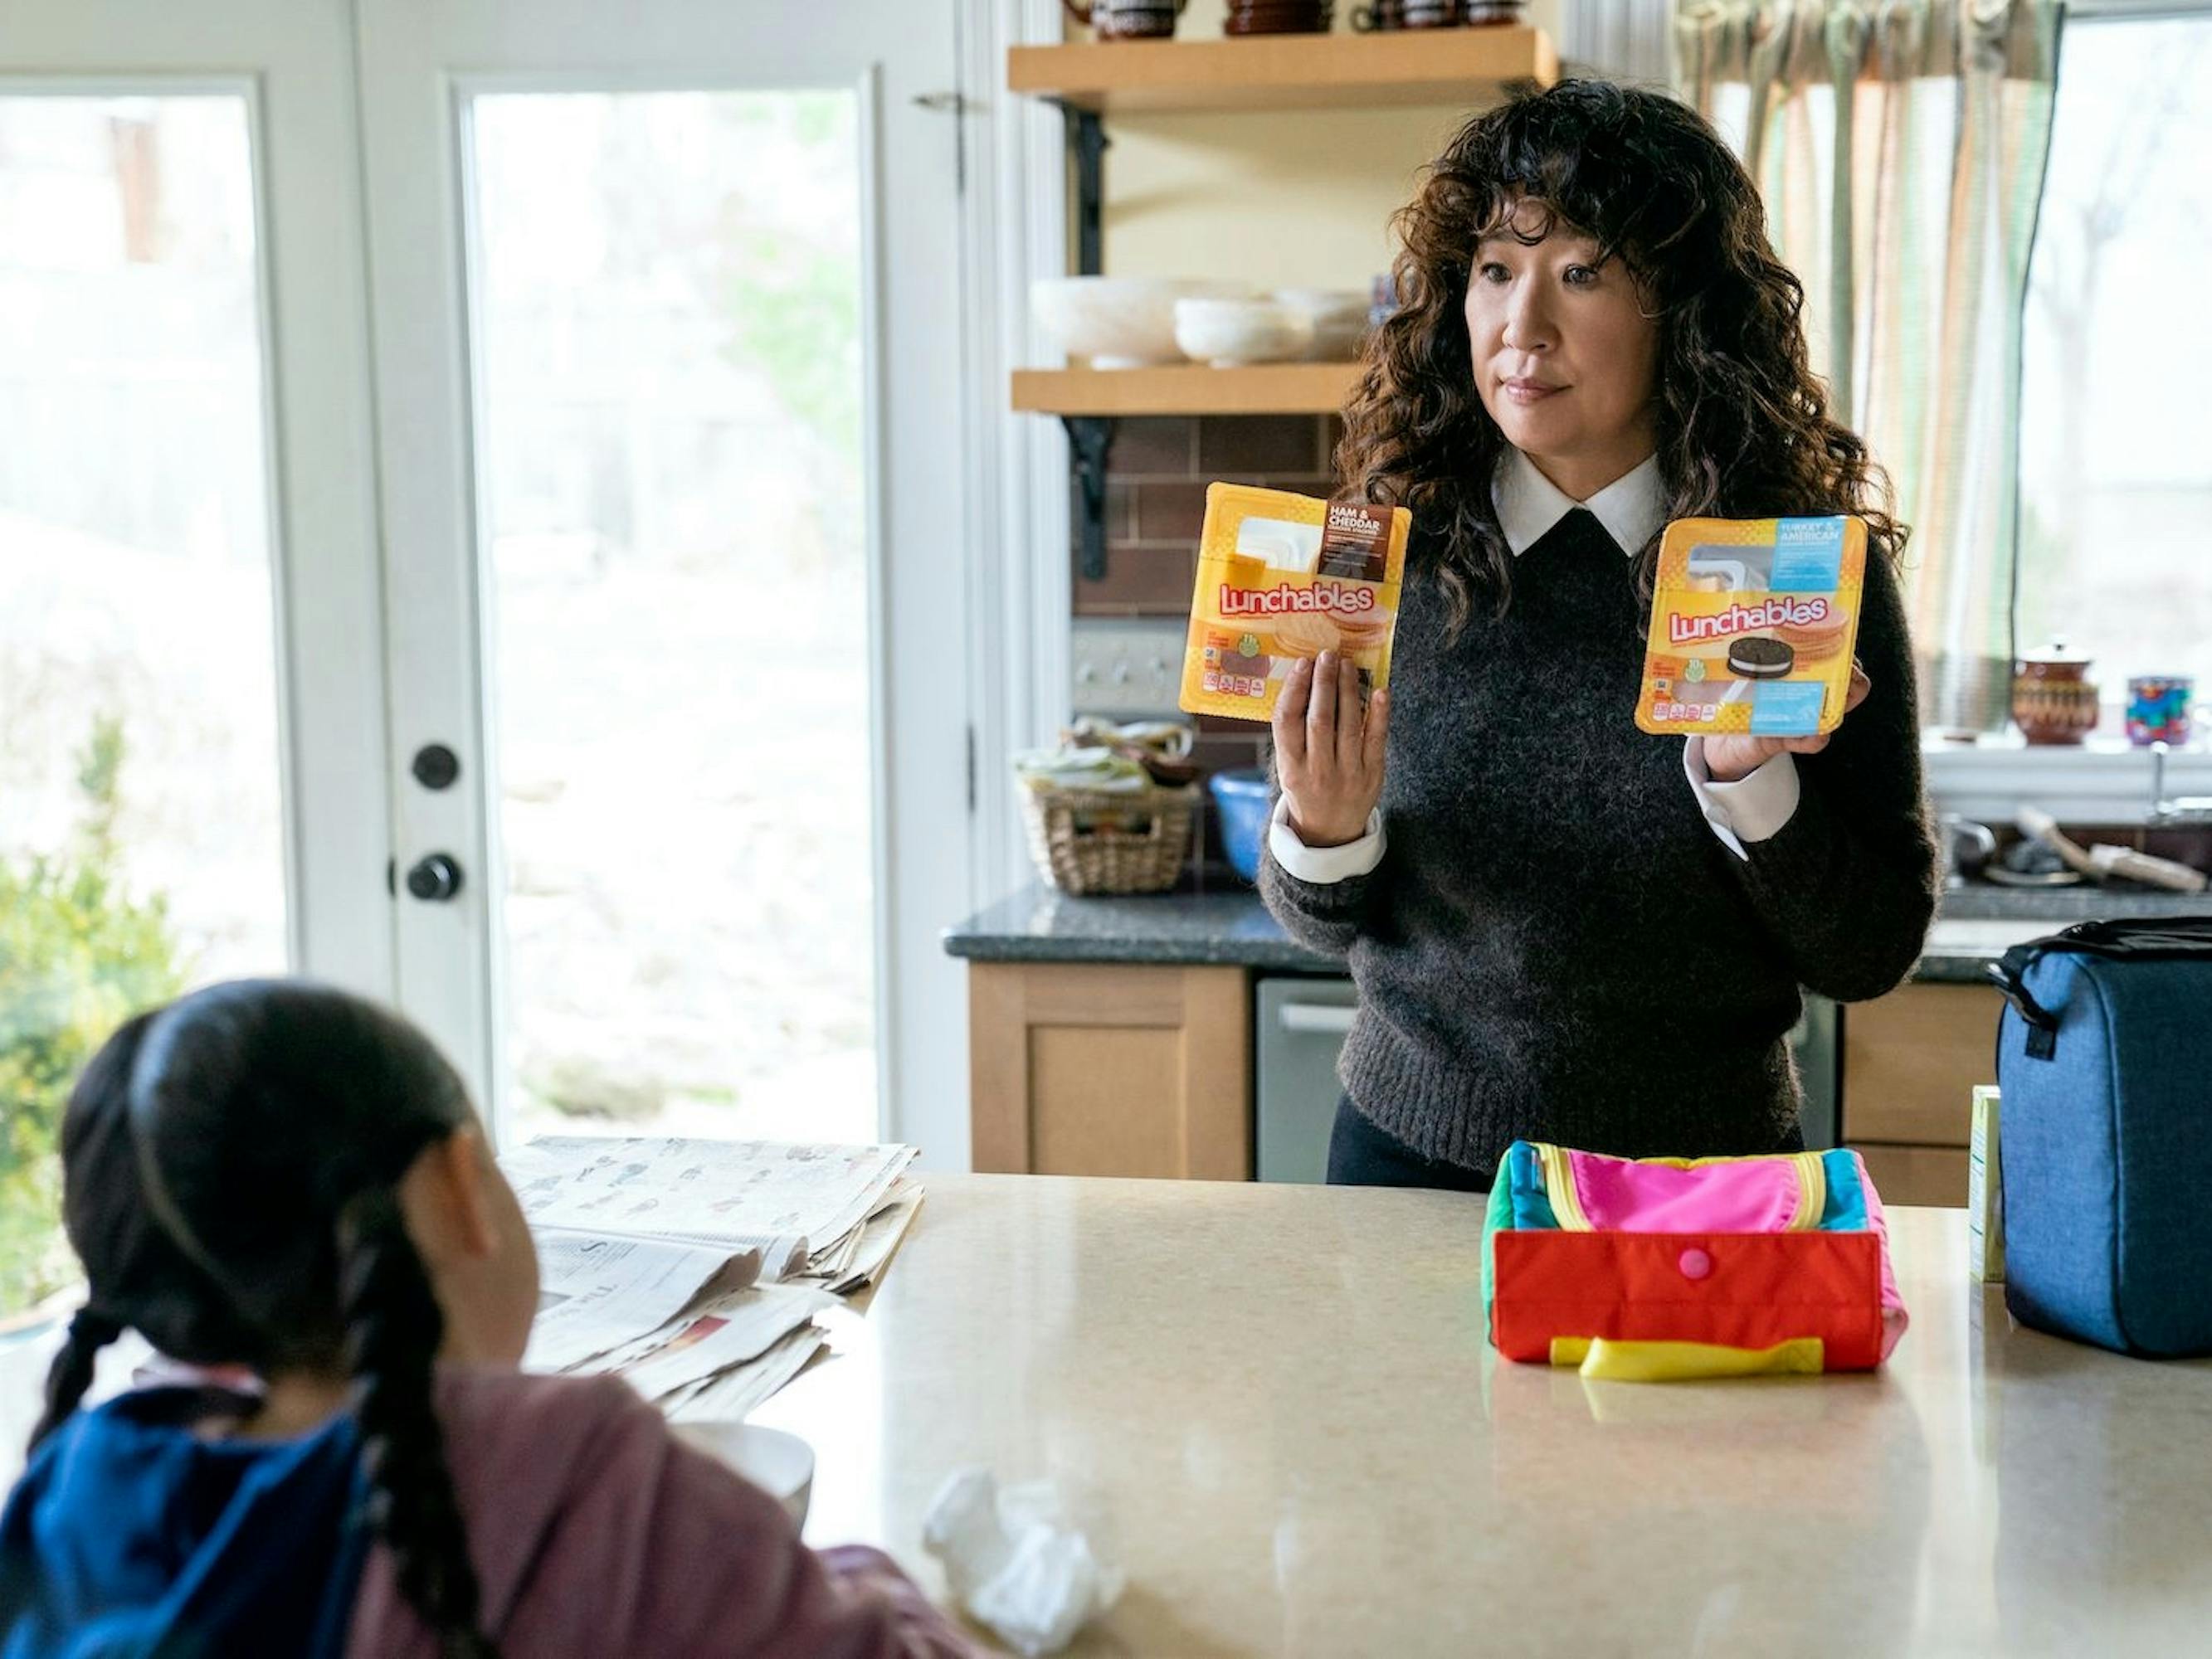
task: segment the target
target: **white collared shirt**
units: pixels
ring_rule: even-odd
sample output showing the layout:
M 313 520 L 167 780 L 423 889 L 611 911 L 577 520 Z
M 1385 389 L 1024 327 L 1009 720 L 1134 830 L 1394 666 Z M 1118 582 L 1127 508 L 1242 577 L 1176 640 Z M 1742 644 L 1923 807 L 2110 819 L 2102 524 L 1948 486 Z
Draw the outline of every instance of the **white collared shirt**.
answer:
M 1524 453 L 1509 447 L 1492 483 L 1492 498 L 1510 550 L 1517 559 L 1579 506 L 1589 509 L 1626 556 L 1633 557 L 1665 526 L 1666 504 L 1659 459 L 1656 453 L 1582 502 L 1576 501 L 1549 479 Z
M 1517 559 L 1577 507 L 1589 509 L 1628 558 L 1638 554 L 1665 524 L 1666 503 L 1656 453 L 1581 502 L 1558 488 L 1522 451 L 1509 449 L 1492 482 L 1492 501 L 1510 550 Z M 1711 829 L 1739 860 L 1746 858 L 1745 843 L 1768 840 L 1789 822 L 1798 803 L 1800 785 L 1791 755 L 1778 754 L 1738 782 L 1714 781 L 1705 763 L 1702 736 L 1686 740 L 1684 754 L 1685 776 Z M 1270 826 L 1269 850 L 1285 873 L 1309 883 L 1328 884 L 1365 874 L 1379 865 L 1387 846 L 1387 833 L 1380 809 L 1372 813 L 1361 837 L 1338 848 L 1308 848 L 1290 827 L 1286 805 L 1279 799 Z

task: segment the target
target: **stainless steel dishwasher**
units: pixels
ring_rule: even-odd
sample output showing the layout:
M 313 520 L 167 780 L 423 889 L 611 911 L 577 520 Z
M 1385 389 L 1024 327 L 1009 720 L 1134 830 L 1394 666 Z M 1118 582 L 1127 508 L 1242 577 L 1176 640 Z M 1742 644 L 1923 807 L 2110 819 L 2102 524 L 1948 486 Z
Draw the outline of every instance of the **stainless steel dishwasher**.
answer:
M 1328 1142 L 1340 1088 L 1336 1074 L 1338 1056 L 1356 1012 L 1358 997 L 1351 979 L 1343 976 L 1267 975 L 1258 980 L 1255 998 L 1255 1176 L 1259 1181 L 1319 1183 L 1325 1179 Z M 1827 999 L 1807 995 L 1805 1016 L 1790 1036 L 1805 1093 L 1802 1121 L 1808 1148 L 1837 1145 L 1839 1010 Z
M 1259 1181 L 1318 1183 L 1325 1179 L 1328 1136 L 1340 1090 L 1336 1075 L 1337 1058 L 1357 1009 L 1358 993 L 1348 976 L 1269 976 L 1258 980 L 1255 998 L 1255 1176 Z

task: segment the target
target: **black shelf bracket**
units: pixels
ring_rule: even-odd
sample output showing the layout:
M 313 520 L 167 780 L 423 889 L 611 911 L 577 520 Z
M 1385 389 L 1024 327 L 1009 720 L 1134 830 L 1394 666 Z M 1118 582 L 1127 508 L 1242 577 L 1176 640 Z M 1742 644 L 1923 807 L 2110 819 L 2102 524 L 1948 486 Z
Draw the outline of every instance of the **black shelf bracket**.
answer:
M 1068 147 L 1074 163 L 1076 176 L 1077 246 L 1077 276 L 1100 275 L 1103 270 L 1103 158 L 1109 143 L 1099 113 L 1060 103 Z
M 1059 101 L 1075 175 L 1076 276 L 1096 276 L 1103 271 L 1103 161 L 1109 142 L 1099 113 Z M 1085 580 L 1102 580 L 1107 569 L 1105 519 L 1107 462 L 1114 434 L 1114 421 L 1103 416 L 1064 416 L 1079 492 L 1080 572 Z
M 1111 418 L 1094 416 L 1067 416 L 1061 418 L 1069 439 L 1077 482 L 1079 488 L 1080 573 L 1085 580 L 1103 580 L 1107 570 L 1105 520 L 1106 470 L 1115 425 Z

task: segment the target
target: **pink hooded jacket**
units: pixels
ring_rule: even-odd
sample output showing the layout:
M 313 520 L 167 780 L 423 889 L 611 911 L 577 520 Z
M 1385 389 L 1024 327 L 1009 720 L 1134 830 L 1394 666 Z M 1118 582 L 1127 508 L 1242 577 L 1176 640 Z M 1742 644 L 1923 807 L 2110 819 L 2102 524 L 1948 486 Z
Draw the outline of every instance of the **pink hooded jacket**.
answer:
M 816 1553 L 805 1547 L 778 1501 L 676 1438 L 659 1413 L 622 1382 L 605 1377 L 547 1377 L 449 1367 L 440 1373 L 438 1402 L 455 1487 L 481 1589 L 481 1624 L 505 1655 L 532 1659 L 609 1659 L 612 1656 L 715 1656 L 717 1659 L 890 1659 L 891 1655 L 964 1659 L 988 1652 L 943 1617 L 885 1555 L 859 1547 Z M 437 1659 L 438 1644 L 398 1592 L 389 1553 L 377 1548 L 365 1566 L 347 1651 L 356 1659 Z

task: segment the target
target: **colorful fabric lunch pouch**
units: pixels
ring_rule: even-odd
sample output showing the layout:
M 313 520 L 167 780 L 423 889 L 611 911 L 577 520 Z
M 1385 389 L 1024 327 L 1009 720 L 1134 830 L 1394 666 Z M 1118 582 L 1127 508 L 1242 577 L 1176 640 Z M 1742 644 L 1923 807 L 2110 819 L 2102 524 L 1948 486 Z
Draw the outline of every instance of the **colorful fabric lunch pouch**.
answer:
M 1484 1243 L 1482 1291 L 1490 1341 L 1511 1360 L 1580 1366 L 1583 1376 L 1629 1381 L 1871 1369 L 1888 1356 L 1907 1324 L 1889 1261 L 1882 1205 L 1857 1153 L 1844 1149 L 1750 1158 L 1626 1159 L 1521 1140 L 1508 1147 L 1491 1195 Z

